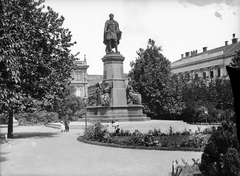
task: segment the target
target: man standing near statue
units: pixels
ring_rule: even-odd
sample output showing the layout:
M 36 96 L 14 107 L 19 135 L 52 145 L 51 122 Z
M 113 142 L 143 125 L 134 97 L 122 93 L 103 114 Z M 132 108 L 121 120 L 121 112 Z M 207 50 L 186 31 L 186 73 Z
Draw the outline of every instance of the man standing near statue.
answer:
M 118 22 L 113 19 L 114 17 L 115 16 L 111 13 L 109 16 L 110 19 L 105 22 L 104 33 L 104 39 L 103 43 L 106 45 L 106 54 L 114 52 L 111 50 L 114 48 L 115 48 L 115 52 L 118 53 L 119 53 L 117 47 L 121 38 L 121 36 L 122 32 L 120 31 Z

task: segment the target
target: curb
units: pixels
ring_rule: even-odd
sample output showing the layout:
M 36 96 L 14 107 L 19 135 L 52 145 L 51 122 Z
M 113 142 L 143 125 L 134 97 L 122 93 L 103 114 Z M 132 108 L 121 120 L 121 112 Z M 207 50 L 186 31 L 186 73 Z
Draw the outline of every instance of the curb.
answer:
M 8 125 L 6 124 L 0 124 L 0 128 L 8 128 Z M 17 123 L 13 123 L 13 127 L 16 127 L 20 125 Z

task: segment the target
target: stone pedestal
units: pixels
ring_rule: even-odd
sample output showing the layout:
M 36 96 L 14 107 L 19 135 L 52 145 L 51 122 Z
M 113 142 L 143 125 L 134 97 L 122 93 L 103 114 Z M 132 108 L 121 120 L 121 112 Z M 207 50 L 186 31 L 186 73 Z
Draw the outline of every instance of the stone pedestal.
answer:
M 106 107 L 100 106 L 102 107 L 96 106 L 91 106 L 87 107 L 87 120 L 90 121 L 99 120 L 103 122 L 111 122 L 111 120 L 126 121 L 144 121 L 149 120 L 151 119 L 144 114 L 143 115 L 142 106 L 140 105 L 134 105 L 128 106 L 118 106 Z
M 103 82 L 106 82 L 112 87 L 111 92 L 112 101 L 111 105 L 114 106 L 126 106 L 126 101 L 127 103 L 126 96 L 126 86 L 125 82 L 123 78 L 123 62 L 125 58 L 122 55 L 114 53 L 113 54 L 109 54 L 104 56 L 102 59 L 102 60 L 104 64 L 104 69 Z
M 127 105 L 126 89 L 126 85 L 124 80 L 123 77 L 123 62 L 125 58 L 120 54 L 116 53 L 111 53 L 113 54 L 108 54 L 103 57 L 102 59 L 104 66 L 103 82 L 107 82 L 111 88 L 111 100 L 110 107 L 96 106 L 88 106 L 87 109 L 87 120 L 90 121 L 94 120 L 109 121 L 113 120 L 124 121 L 140 121 L 151 120 L 144 114 L 142 109 L 143 109 L 142 105 Z

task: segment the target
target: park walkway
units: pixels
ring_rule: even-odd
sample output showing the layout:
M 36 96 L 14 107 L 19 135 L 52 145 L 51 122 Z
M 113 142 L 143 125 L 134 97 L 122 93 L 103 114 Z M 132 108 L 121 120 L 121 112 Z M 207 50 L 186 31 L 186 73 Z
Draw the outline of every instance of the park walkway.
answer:
M 70 129 L 70 132 L 61 133 L 59 129 L 50 128 L 41 126 L 24 127 L 20 126 L 14 128 L 15 139 L 11 139 L 6 143 L 0 144 L 0 152 L 1 156 L 0 169 L 1 176 L 66 176 L 124 176 L 167 176 L 171 169 L 171 164 L 172 160 L 184 158 L 190 162 L 191 158 L 201 158 L 201 152 L 166 151 L 152 150 L 141 150 L 116 148 L 92 145 L 83 143 L 78 141 L 77 137 L 83 132 L 82 129 Z M 6 128 L 1 128 L 1 141 L 3 135 L 6 131 Z

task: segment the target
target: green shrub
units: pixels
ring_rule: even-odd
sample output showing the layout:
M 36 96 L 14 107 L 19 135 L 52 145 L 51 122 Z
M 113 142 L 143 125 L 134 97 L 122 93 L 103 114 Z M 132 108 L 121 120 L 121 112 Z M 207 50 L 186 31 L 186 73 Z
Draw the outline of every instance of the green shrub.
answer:
M 176 131 L 175 134 L 176 135 L 181 135 L 181 132 L 180 131 Z
M 7 114 L 2 113 L 1 115 L 0 113 L 0 124 L 7 124 L 8 122 L 8 118 Z
M 169 147 L 170 146 L 170 142 L 167 138 L 163 138 L 158 142 L 160 142 L 160 146 L 163 147 Z
M 215 126 L 211 126 L 213 127 L 208 127 L 203 130 L 202 133 L 205 134 L 212 134 L 214 130 L 215 132 L 216 128 Z
M 59 121 L 58 116 L 58 114 L 54 112 L 48 112 L 44 110 L 45 111 L 38 111 L 31 113 L 21 113 L 16 115 L 16 120 L 18 120 L 20 125 L 30 125 L 43 124 L 51 122 L 55 122 Z
M 162 134 L 161 129 L 156 129 L 154 128 L 153 132 L 153 136 L 160 136 Z
M 131 134 L 129 130 L 127 130 L 121 129 L 118 135 L 119 136 L 130 136 Z
M 190 135 L 190 131 L 187 130 L 186 127 L 185 128 L 181 133 L 181 135 Z
M 207 144 L 207 141 L 208 137 L 207 139 L 206 135 L 199 133 L 200 134 L 195 134 L 191 135 L 189 139 L 184 141 L 180 144 L 180 147 L 198 148 L 201 148 Z
M 85 129 L 83 135 L 84 138 L 90 140 L 97 141 L 101 142 L 101 141 L 105 140 L 107 131 L 106 127 L 103 126 L 100 121 L 96 121 L 94 122 Z
M 32 125 L 32 119 L 30 118 L 28 113 L 20 113 L 15 116 L 16 120 L 20 121 L 19 122 L 19 125 Z
M 240 148 L 239 143 L 237 137 L 237 132 L 236 125 L 232 123 L 228 122 L 224 122 L 223 124 L 216 129 L 213 128 L 213 132 L 203 152 L 200 167 L 201 172 L 205 175 L 212 176 L 216 176 L 214 175 L 221 176 L 239 176 L 240 174 Z
M 143 141 L 144 135 L 131 135 L 129 138 L 122 140 L 122 144 L 125 145 L 141 146 L 145 145 L 144 144 L 144 139 Z

